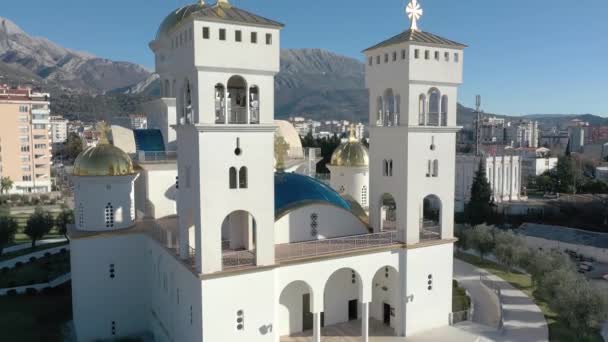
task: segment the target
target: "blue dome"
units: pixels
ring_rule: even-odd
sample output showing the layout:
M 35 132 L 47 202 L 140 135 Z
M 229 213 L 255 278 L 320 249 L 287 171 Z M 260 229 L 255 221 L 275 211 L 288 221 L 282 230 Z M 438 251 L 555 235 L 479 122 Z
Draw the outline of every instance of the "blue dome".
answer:
M 154 152 L 164 152 L 165 150 L 164 142 L 161 130 L 155 129 L 141 129 L 139 130 L 133 130 L 134 138 L 136 146 L 137 151 Z
M 351 205 L 334 190 L 320 181 L 310 177 L 293 173 L 275 173 L 275 216 L 278 220 L 286 211 L 302 205 L 322 202 L 328 204 L 344 209 L 348 211 L 352 211 Z

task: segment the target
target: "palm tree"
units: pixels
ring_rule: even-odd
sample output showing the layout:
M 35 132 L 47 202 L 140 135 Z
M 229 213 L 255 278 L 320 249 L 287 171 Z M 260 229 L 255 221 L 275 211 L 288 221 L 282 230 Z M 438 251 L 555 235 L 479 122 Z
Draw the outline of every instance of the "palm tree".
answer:
M 4 194 L 12 189 L 14 183 L 13 182 L 9 177 L 2 177 L 0 181 L 0 193 Z

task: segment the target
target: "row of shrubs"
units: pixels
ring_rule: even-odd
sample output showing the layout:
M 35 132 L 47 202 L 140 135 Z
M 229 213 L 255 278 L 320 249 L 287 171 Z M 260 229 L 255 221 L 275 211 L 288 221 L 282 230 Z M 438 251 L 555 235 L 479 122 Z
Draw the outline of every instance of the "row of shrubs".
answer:
M 26 282 L 22 282 L 19 286 L 34 285 L 40 283 L 47 283 L 52 280 L 48 276 L 41 281 L 37 281 L 31 280 Z M 51 268 L 51 260 L 44 260 L 41 265 L 44 270 L 49 271 Z M 0 269 L 0 275 L 6 275 L 12 269 L 8 267 L 4 267 Z M 22 262 L 17 262 L 14 266 L 15 269 L 18 269 L 26 265 Z M 14 281 L 8 281 L 8 288 L 16 287 L 17 283 Z M 28 263 L 32 263 L 38 260 L 36 257 L 30 257 Z M 60 249 L 60 254 L 65 254 L 69 251 L 65 248 Z M 49 258 L 52 254 L 49 252 L 44 253 L 44 258 Z

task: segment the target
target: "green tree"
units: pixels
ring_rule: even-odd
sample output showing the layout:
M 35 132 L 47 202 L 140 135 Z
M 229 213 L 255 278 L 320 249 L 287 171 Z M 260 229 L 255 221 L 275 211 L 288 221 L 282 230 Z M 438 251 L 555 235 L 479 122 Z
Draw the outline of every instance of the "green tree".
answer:
M 32 248 L 34 248 L 37 240 L 39 240 L 44 236 L 50 232 L 54 225 L 54 220 L 50 212 L 46 211 L 39 207 L 37 207 L 32 215 L 28 218 L 26 226 L 24 233 L 31 239 L 32 243 Z
M 495 244 L 493 233 L 494 228 L 490 226 L 484 225 L 476 225 L 470 232 L 467 238 L 470 245 L 472 249 L 476 250 L 481 258 L 483 260 L 486 255 L 494 250 Z
M 471 189 L 471 198 L 466 209 L 469 222 L 472 226 L 490 222 L 492 215 L 492 192 L 491 187 L 487 179 L 483 161 L 480 161 L 478 169 L 474 177 Z
M 63 209 L 58 215 L 55 221 L 55 223 L 60 234 L 64 235 L 65 238 L 69 240 L 67 234 L 67 226 L 74 223 L 74 212 L 71 210 L 67 209 Z
M 84 144 L 80 136 L 76 133 L 72 132 L 68 136 L 66 141 L 64 145 L 64 153 L 65 157 L 69 160 L 75 160 L 78 155 L 84 150 Z
M 9 216 L 0 216 L 0 256 L 4 248 L 10 243 L 14 241 L 14 237 L 17 231 L 18 225 L 15 219 Z
M 556 169 L 556 176 L 558 188 L 558 191 L 565 193 L 573 193 L 576 191 L 575 186 L 575 165 L 572 156 L 568 155 L 559 158 L 558 163 Z
M 529 251 L 524 241 L 519 237 L 510 231 L 509 232 L 495 231 L 494 239 L 495 243 L 494 253 L 498 261 L 507 267 L 510 273 L 515 266 L 522 265 L 522 262 L 527 259 Z
M 14 183 L 13 182 L 9 177 L 2 177 L 0 180 L 0 192 L 1 194 L 8 193 L 12 188 Z

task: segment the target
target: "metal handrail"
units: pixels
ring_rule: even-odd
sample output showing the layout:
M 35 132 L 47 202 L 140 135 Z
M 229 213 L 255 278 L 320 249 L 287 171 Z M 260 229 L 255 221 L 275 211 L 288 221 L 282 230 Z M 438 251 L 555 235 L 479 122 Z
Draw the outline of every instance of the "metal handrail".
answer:
M 223 265 L 223 269 L 228 269 L 241 267 L 248 266 L 256 266 L 256 250 L 242 250 L 244 251 L 239 251 L 223 252 L 222 257 Z
M 402 243 L 398 238 L 398 232 L 394 231 L 385 232 L 352 236 L 337 238 L 311 241 L 280 245 L 276 245 L 276 257 L 277 261 L 285 261 L 298 258 L 324 255 L 333 253 L 386 246 L 392 245 L 398 243 Z

